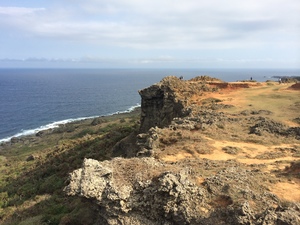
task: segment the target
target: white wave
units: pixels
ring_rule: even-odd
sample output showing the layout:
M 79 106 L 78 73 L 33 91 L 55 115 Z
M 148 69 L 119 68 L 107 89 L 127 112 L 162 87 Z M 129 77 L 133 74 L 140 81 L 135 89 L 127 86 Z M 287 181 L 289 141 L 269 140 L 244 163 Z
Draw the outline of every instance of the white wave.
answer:
M 87 119 L 92 119 L 100 116 L 91 116 L 89 117 L 81 117 L 73 119 L 69 119 L 58 121 L 45 125 L 39 127 L 34 129 L 23 130 L 20 132 L 12 136 L 1 139 L 0 138 L 0 143 L 10 142 L 12 138 L 17 138 L 25 136 L 34 135 L 41 131 L 51 129 L 57 128 L 61 125 L 77 121 L 79 121 Z M 135 106 L 131 106 L 131 107 L 124 111 L 118 111 L 114 113 L 108 114 L 107 115 L 107 116 L 116 114 L 127 113 L 134 111 L 136 108 L 140 107 L 140 104 L 136 104 Z
M 142 106 L 138 103 L 134 106 L 131 106 L 131 107 L 124 111 L 118 111 L 114 113 L 108 115 L 111 115 L 124 113 L 128 113 L 132 112 L 136 109 Z
M 141 105 L 141 104 L 138 103 L 134 106 L 130 107 L 127 111 L 128 112 L 132 112 L 136 109 L 142 106 Z
M 22 130 L 18 133 L 12 136 L 1 139 L 0 138 L 0 143 L 7 142 L 8 142 L 13 138 L 17 138 L 25 136 L 34 135 L 39 132 L 44 130 L 53 129 L 59 127 L 59 125 L 61 125 L 72 122 L 87 119 L 92 118 L 94 117 L 84 117 L 80 118 L 72 119 L 61 120 L 63 121 L 58 121 L 45 125 L 39 127 L 34 129 Z

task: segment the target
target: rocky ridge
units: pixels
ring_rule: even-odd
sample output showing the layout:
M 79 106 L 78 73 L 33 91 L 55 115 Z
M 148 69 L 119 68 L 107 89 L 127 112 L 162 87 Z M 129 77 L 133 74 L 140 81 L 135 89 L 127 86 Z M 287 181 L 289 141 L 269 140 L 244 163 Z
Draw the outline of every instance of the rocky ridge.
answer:
M 289 127 L 279 122 L 263 117 L 272 113 L 268 111 L 257 110 L 243 111 L 238 114 L 230 114 L 220 111 L 233 105 L 223 104 L 217 99 L 205 97 L 205 93 L 216 92 L 223 88 L 249 88 L 249 83 L 229 84 L 209 77 L 203 76 L 187 81 L 181 80 L 175 77 L 166 77 L 160 82 L 139 92 L 142 99 L 141 125 L 138 133 L 134 133 L 116 145 L 112 150 L 112 156 L 123 156 L 100 162 L 90 159 L 85 159 L 83 167 L 71 173 L 69 184 L 65 189 L 67 195 L 77 195 L 89 199 L 99 206 L 99 220 L 104 224 L 149 224 L 153 225 L 164 224 L 257 224 L 265 225 L 280 224 L 300 224 L 300 207 L 299 202 L 284 202 L 270 191 L 269 185 L 278 182 L 277 178 L 263 171 L 264 164 L 253 164 L 249 166 L 236 159 L 228 160 L 214 160 L 195 156 L 211 153 L 211 144 L 205 135 L 210 134 L 212 138 L 217 134 L 221 136 L 230 136 L 232 140 L 242 139 L 266 143 L 264 138 L 276 135 L 278 142 L 289 140 L 297 144 L 300 136 L 298 127 Z M 176 154 L 195 157 L 184 157 L 180 160 L 168 160 Z M 292 152 L 284 154 L 296 154 L 299 150 L 296 144 Z M 242 133 L 233 133 L 236 128 Z M 293 163 L 290 168 L 296 167 L 297 163 Z

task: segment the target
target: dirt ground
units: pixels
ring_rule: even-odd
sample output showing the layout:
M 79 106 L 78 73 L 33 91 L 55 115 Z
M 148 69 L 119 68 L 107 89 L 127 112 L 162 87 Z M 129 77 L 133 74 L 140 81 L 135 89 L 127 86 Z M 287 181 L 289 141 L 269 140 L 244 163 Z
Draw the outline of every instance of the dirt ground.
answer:
M 300 108 L 300 98 L 299 85 L 287 84 L 279 84 L 275 82 L 253 83 L 249 83 L 249 88 L 228 88 L 220 89 L 216 92 L 210 92 L 198 97 L 193 95 L 192 101 L 200 106 L 204 99 L 218 99 L 219 104 L 228 105 L 232 106 L 217 110 L 218 113 L 222 113 L 227 118 L 240 118 L 233 122 L 224 121 L 221 125 L 211 126 L 205 129 L 196 130 L 181 130 L 171 131 L 166 128 L 161 132 L 164 139 L 156 156 L 166 162 L 172 163 L 187 159 L 206 159 L 218 162 L 231 160 L 246 168 L 259 168 L 260 171 L 267 173 L 276 180 L 276 182 L 267 184 L 270 191 L 283 200 L 295 202 L 300 202 L 300 176 L 299 172 L 292 175 L 285 172 L 292 162 L 296 162 L 300 160 L 300 145 L 299 134 L 294 137 L 289 137 L 271 133 L 266 133 L 260 136 L 253 134 L 249 134 L 249 128 L 255 124 L 254 120 L 264 118 L 271 120 L 289 127 L 299 127 L 299 125 L 294 119 L 300 116 L 299 112 Z M 164 140 L 168 137 L 176 136 L 175 132 L 180 133 L 180 138 L 177 138 L 175 142 Z M 248 115 L 242 115 L 241 112 L 247 110 Z M 269 112 L 265 114 L 256 114 L 256 112 Z

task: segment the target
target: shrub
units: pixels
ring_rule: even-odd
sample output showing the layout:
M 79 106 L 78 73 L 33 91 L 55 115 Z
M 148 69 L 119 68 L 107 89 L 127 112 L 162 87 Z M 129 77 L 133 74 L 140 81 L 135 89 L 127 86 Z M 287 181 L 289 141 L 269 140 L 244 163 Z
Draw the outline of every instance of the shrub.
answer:
M 5 207 L 7 205 L 8 199 L 8 193 L 6 192 L 1 192 L 0 195 L 0 208 Z
M 64 180 L 56 175 L 56 174 L 53 175 L 45 179 L 43 183 L 40 185 L 39 190 L 40 193 L 54 193 L 56 191 L 60 191 L 64 186 Z
M 71 124 L 67 124 L 61 125 L 57 128 L 56 127 L 53 131 L 53 133 L 62 133 L 66 132 L 70 133 L 74 131 L 75 131 L 76 127 L 76 125 L 69 123 Z
M 81 138 L 87 135 L 88 134 L 93 135 L 91 134 L 95 134 L 95 131 L 91 129 L 87 128 L 89 129 L 85 129 L 81 131 L 72 137 L 75 138 Z
M 98 117 L 94 119 L 93 120 L 91 123 L 91 125 L 95 126 L 103 123 L 107 122 L 107 120 L 100 117 Z

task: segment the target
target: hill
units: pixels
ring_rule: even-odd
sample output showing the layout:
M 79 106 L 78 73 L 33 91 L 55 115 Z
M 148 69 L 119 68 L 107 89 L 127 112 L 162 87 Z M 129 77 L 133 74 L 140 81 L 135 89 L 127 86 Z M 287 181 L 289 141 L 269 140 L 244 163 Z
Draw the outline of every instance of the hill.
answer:
M 4 224 L 172 224 L 300 224 L 299 204 L 300 200 L 300 138 L 299 115 L 300 103 L 298 86 L 287 83 L 245 81 L 228 83 L 204 76 L 189 80 L 181 80 L 175 77 L 166 77 L 160 82 L 140 91 L 141 99 L 141 114 L 139 119 L 136 114 L 119 115 L 109 118 L 99 118 L 92 121 L 84 121 L 21 140 L 15 140 L 13 144 L 3 145 L 1 151 L 1 182 L 0 195 L 2 220 Z

